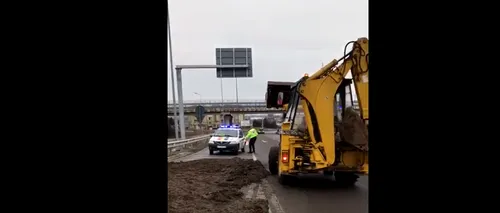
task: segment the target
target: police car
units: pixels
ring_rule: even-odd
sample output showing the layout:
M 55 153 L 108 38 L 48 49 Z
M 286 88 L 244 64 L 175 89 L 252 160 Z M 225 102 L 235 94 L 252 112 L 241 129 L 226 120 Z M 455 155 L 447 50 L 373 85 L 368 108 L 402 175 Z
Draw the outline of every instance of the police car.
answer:
M 227 151 L 231 152 L 237 155 L 241 149 L 241 152 L 245 152 L 245 143 L 244 136 L 243 132 L 239 126 L 235 125 L 224 125 L 217 129 L 210 139 L 208 143 L 209 150 L 209 154 L 212 155 L 214 151 L 222 152 Z

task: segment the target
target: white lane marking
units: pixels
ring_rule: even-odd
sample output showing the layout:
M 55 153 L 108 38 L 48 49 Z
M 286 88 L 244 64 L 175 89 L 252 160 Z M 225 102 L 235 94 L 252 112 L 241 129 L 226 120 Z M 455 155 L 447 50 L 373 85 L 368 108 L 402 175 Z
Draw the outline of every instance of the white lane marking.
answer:
M 263 143 L 267 143 L 267 141 L 263 140 L 262 141 Z
M 284 213 L 284 211 L 281 206 L 278 200 L 278 199 L 275 194 L 272 194 L 271 197 L 270 201 L 271 205 L 273 205 L 275 207 L 276 211 L 276 213 Z
M 252 153 L 252 157 L 254 161 L 257 161 L 257 158 L 254 153 Z
M 272 190 L 272 187 L 266 179 L 263 179 L 262 182 L 263 187 L 269 190 L 270 196 L 269 200 L 268 198 L 269 204 L 269 212 L 280 213 L 284 213 L 284 211 L 276 195 Z

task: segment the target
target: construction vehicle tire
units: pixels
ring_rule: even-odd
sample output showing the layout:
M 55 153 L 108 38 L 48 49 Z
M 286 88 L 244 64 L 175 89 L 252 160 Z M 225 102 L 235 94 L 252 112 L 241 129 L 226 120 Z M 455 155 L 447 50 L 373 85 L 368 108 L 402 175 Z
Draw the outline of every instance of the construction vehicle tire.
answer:
M 344 186 L 354 186 L 357 181 L 357 180 L 359 177 L 358 175 L 354 173 L 340 172 L 335 172 L 334 177 L 335 175 L 335 180 L 339 185 Z
M 273 175 L 277 175 L 279 170 L 279 153 L 280 149 L 278 146 L 274 146 L 270 148 L 270 149 L 268 157 L 268 162 L 270 173 Z
M 282 185 L 290 185 L 291 181 L 291 179 L 292 177 L 288 175 L 279 175 L 278 180 L 278 182 Z
M 326 176 L 333 176 L 334 172 L 332 171 L 323 171 L 323 174 Z

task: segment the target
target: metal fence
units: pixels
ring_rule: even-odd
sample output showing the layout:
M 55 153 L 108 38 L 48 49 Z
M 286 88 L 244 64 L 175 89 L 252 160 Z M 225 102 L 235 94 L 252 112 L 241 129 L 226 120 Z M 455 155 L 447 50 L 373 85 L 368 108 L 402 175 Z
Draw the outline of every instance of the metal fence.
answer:
M 179 147 L 183 147 L 187 145 L 202 141 L 210 138 L 211 134 L 207 134 L 209 135 L 205 135 L 197 137 L 187 139 L 183 140 L 175 140 L 174 138 L 174 141 L 168 141 L 167 146 L 168 149 Z

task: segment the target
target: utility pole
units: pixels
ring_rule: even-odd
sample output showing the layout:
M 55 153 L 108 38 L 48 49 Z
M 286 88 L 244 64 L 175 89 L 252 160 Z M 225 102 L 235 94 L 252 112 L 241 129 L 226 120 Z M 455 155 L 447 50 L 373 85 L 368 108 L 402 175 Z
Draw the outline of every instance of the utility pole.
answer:
M 237 79 L 239 78 L 235 77 L 236 85 L 236 103 L 239 103 L 238 98 L 238 80 Z
M 174 119 L 175 133 L 175 137 L 177 141 L 179 139 L 179 135 L 178 130 L 179 132 L 179 126 L 178 122 L 179 118 L 177 114 L 176 98 L 175 85 L 175 81 L 173 60 L 171 35 L 170 22 L 168 7 L 168 0 L 167 3 L 167 21 L 168 41 L 169 45 L 170 63 L 171 72 L 172 90 L 173 105 L 174 113 Z

